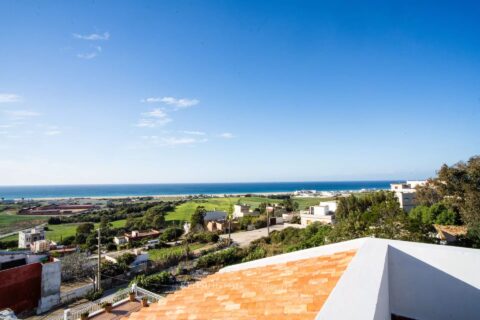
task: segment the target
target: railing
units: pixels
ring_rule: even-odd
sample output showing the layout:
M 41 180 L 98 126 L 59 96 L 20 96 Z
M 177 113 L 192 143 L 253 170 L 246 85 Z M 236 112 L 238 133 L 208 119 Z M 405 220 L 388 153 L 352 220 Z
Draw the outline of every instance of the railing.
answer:
M 140 300 L 144 298 L 142 297 L 146 297 L 147 298 L 149 303 L 153 303 L 159 301 L 162 297 L 162 296 L 149 291 L 139 287 L 136 287 L 136 295 Z
M 128 301 L 130 292 L 135 292 L 136 300 L 141 301 L 145 296 L 150 304 L 159 301 L 162 297 L 162 296 L 149 291 L 134 285 L 131 287 L 120 290 L 113 294 L 97 300 L 92 302 L 88 302 L 87 304 L 70 309 L 64 310 L 64 315 L 45 318 L 48 320 L 75 320 L 80 318 L 83 313 L 88 313 L 90 317 L 94 316 L 104 311 L 103 310 L 102 304 L 107 303 L 111 303 L 113 307 L 122 303 Z

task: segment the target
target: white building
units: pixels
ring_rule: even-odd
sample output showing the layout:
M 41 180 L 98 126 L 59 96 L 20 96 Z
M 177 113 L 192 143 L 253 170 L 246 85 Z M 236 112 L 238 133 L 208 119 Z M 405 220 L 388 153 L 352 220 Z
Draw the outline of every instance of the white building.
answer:
M 405 183 L 401 183 L 391 184 L 391 191 L 393 191 L 399 202 L 402 209 L 408 212 L 409 211 L 416 206 L 416 187 L 425 185 L 427 181 L 412 180 L 410 181 L 406 181 Z
M 51 243 L 49 240 L 37 240 L 39 241 L 34 241 L 30 246 L 30 250 L 34 253 L 41 253 L 50 251 L 50 247 Z
M 337 208 L 337 204 L 336 201 L 326 201 L 324 202 L 320 202 L 320 204 L 316 206 L 309 207 L 308 211 L 302 211 L 300 215 L 301 221 L 301 226 L 306 226 L 310 224 L 315 222 L 319 222 L 325 224 L 330 224 L 333 222 L 334 214 Z
M 28 248 L 36 241 L 45 240 L 45 232 L 43 228 L 39 227 L 36 227 L 29 230 L 19 232 L 19 239 L 18 244 L 19 248 Z
M 234 220 L 236 218 L 241 218 L 247 216 L 254 216 L 259 215 L 255 212 L 250 210 L 250 206 L 245 204 L 235 204 L 234 207 L 233 216 Z
M 129 241 L 128 240 L 125 236 L 116 236 L 113 238 L 113 242 L 117 245 L 120 245 L 125 244 Z

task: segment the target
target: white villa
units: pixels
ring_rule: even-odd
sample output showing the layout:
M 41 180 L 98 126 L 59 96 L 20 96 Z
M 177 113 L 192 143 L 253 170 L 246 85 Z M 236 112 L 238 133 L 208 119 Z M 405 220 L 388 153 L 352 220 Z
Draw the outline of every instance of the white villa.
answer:
M 31 245 L 36 241 L 45 240 L 45 232 L 43 228 L 41 227 L 36 227 L 29 230 L 20 231 L 19 234 L 18 247 L 21 248 L 30 248 Z
M 320 222 L 324 224 L 330 224 L 333 222 L 334 214 L 337 208 L 337 201 L 323 201 L 318 205 L 309 207 L 308 211 L 302 211 L 300 215 L 301 221 L 301 226 L 306 226 L 312 223 L 316 222 Z
M 391 184 L 391 192 L 392 190 L 399 201 L 400 206 L 403 210 L 407 212 L 416 206 L 416 187 L 425 185 L 426 181 L 415 180 L 411 180 L 404 183 Z
M 233 216 L 234 219 L 239 218 L 241 218 L 247 216 L 254 216 L 258 215 L 258 214 L 250 210 L 250 206 L 245 204 L 236 204 L 232 207 L 234 207 Z

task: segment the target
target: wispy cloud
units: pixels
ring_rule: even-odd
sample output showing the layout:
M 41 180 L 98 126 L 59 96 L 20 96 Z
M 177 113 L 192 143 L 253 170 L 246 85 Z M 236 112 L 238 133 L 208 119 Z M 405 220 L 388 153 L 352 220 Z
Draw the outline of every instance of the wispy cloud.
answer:
M 22 97 L 16 94 L 8 93 L 0 93 L 0 103 L 11 103 L 18 102 L 22 101 Z
M 205 132 L 197 131 L 180 131 L 183 133 L 189 135 L 204 136 L 207 134 Z
M 15 119 L 21 119 L 35 117 L 40 115 L 40 113 L 32 111 L 26 110 L 11 110 L 3 112 L 8 116 Z
M 45 134 L 45 135 L 50 136 L 54 136 L 58 135 L 62 133 L 60 130 L 48 130 L 50 131 L 46 131 Z
M 199 138 L 187 137 L 174 137 L 170 136 L 170 137 L 148 136 L 142 136 L 142 139 L 154 145 L 163 146 L 168 146 L 189 145 L 201 143 L 205 143 L 209 140 L 205 138 L 197 139 Z
M 140 127 L 147 127 L 151 128 L 153 127 L 162 126 L 172 121 L 172 120 L 165 111 L 159 108 L 152 110 L 148 112 L 142 113 L 142 117 L 135 126 Z
M 84 40 L 92 41 L 105 40 L 109 40 L 110 36 L 110 34 L 109 32 L 105 32 L 102 34 L 97 33 L 87 34 L 83 35 L 75 33 L 73 35 L 74 38 Z
M 164 103 L 164 104 L 173 106 L 177 109 L 187 108 L 193 106 L 197 105 L 200 101 L 197 99 L 182 98 L 168 97 L 148 97 L 150 98 L 142 99 L 141 102 L 148 103 Z
M 100 46 L 93 46 L 94 51 L 93 51 L 86 53 L 81 53 L 77 54 L 77 57 L 81 59 L 84 59 L 89 60 L 94 58 L 98 56 L 98 54 L 102 52 L 102 47 Z
M 224 133 L 222 133 L 218 136 L 225 139 L 231 139 L 235 137 L 232 133 L 226 132 Z

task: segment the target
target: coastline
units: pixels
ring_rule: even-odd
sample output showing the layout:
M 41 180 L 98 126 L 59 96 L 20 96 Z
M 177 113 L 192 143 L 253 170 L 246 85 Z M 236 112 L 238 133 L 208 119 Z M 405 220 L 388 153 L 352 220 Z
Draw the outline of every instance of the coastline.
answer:
M 169 194 L 147 195 L 130 195 L 108 196 L 93 196 L 71 197 L 66 196 L 64 197 L 25 198 L 24 201 L 48 201 L 71 200 L 111 200 L 132 199 L 151 198 L 160 200 L 167 198 L 182 198 L 182 199 L 203 197 L 208 198 L 239 197 L 244 197 L 248 195 L 260 196 L 264 196 L 293 195 L 296 190 L 292 191 L 272 192 L 258 192 L 236 193 L 222 193 L 200 194 Z M 334 196 L 341 196 L 358 193 L 365 193 L 384 190 L 389 190 L 385 188 L 371 188 L 373 189 L 350 190 L 330 190 L 321 191 L 317 194 L 310 196 L 293 196 L 300 198 L 326 198 Z M 335 193 L 335 195 L 321 194 L 323 193 Z M 13 200 L 17 201 L 22 200 L 19 198 Z
M 152 197 L 157 199 L 168 198 L 183 198 L 204 196 L 209 197 L 218 197 L 238 195 L 243 196 L 248 194 L 260 196 L 290 194 L 301 192 L 305 195 L 328 196 L 335 194 L 390 189 L 390 184 L 399 180 L 367 181 L 330 181 L 280 182 L 225 183 L 155 184 L 130 184 L 108 185 L 56 185 L 34 186 L 0 186 L 0 198 L 9 201 L 24 201 L 35 200 L 42 201 L 65 199 L 94 199 L 99 200 Z

